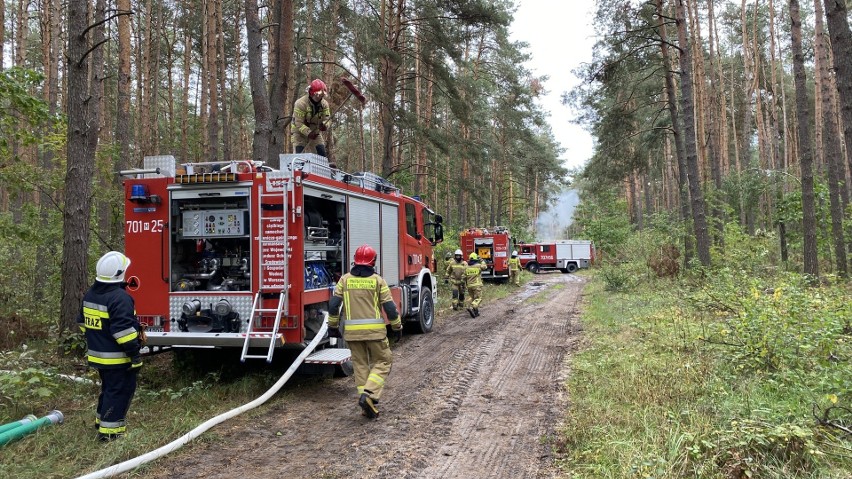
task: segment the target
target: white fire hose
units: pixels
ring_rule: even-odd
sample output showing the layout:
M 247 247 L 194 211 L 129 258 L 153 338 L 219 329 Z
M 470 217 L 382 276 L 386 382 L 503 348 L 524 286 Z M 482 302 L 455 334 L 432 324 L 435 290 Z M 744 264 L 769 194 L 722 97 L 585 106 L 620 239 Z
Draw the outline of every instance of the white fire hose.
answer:
M 211 428 L 229 419 L 261 405 L 279 391 L 295 372 L 305 359 L 316 347 L 327 331 L 327 316 L 325 316 L 322 326 L 312 340 L 278 381 L 260 397 L 239 407 L 221 414 L 203 423 L 183 436 L 155 450 L 126 461 L 79 477 L 76 479 L 88 479 L 105 478 L 129 471 L 141 465 L 166 455 L 180 448 Z

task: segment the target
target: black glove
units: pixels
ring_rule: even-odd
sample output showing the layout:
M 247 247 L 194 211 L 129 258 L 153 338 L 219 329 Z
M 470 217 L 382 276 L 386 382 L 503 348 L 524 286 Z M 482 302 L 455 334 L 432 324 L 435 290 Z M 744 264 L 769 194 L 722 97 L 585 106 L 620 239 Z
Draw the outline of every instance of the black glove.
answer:
M 329 327 L 327 331 L 328 331 L 328 334 L 329 338 L 342 338 L 342 336 L 339 330 L 339 328 L 335 327 Z
M 401 328 L 397 330 L 393 330 L 392 332 L 394 339 L 395 342 L 400 342 L 402 338 L 403 332 L 402 333 L 402 328 Z
M 140 370 L 143 365 L 143 362 L 141 356 L 137 354 L 137 355 L 133 356 L 131 360 L 131 364 L 130 369 L 132 370 L 136 370 L 136 371 Z
M 312 140 L 317 138 L 319 136 L 319 132 L 317 131 L 312 131 L 312 132 L 308 134 L 308 139 Z

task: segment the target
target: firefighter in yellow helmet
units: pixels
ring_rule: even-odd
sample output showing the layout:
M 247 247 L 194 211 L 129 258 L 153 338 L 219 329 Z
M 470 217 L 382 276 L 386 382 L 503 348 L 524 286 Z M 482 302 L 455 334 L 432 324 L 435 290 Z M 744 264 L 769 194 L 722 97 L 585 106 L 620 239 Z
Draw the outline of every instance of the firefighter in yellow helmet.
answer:
M 458 248 L 454 253 L 445 270 L 445 284 L 452 282 L 452 306 L 453 310 L 458 310 L 464 304 L 465 298 L 466 282 L 465 273 L 468 263 L 463 260 L 463 252 Z
M 141 328 L 135 313 L 134 299 L 125 291 L 124 277 L 130 264 L 130 260 L 121 252 L 111 251 L 100 257 L 96 267 L 96 281 L 84 295 L 81 310 L 77 320 L 80 328 L 85 334 L 88 349 L 87 360 L 89 366 L 98 370 L 101 381 L 101 390 L 97 403 L 96 425 L 98 429 L 98 440 L 109 441 L 123 435 L 126 431 L 126 416 L 137 386 L 137 376 L 143 364 L 140 353 L 142 345 L 140 333 Z
M 371 246 L 364 244 L 355 251 L 354 260 L 355 266 L 338 281 L 329 304 L 329 315 L 328 324 L 330 337 L 339 337 L 340 316 L 343 316 L 343 337 L 351 350 L 355 381 L 359 398 L 358 404 L 362 409 L 364 415 L 371 419 L 377 418 L 379 412 L 377 406 L 387 378 L 391 370 L 392 356 L 384 320 L 380 313 L 380 307 L 385 311 L 397 341 L 402 337 L 402 323 L 387 283 L 381 276 L 375 273 L 377 253 Z
M 326 131 L 330 126 L 331 113 L 329 104 L 325 97 L 328 93 L 326 85 L 322 80 L 315 79 L 308 86 L 307 93 L 295 102 L 293 110 L 293 120 L 291 126 L 291 136 L 295 153 L 310 152 L 316 151 L 318 155 L 326 157 L 327 153 L 322 133 Z
M 479 305 L 481 304 L 483 283 L 481 276 L 481 272 L 489 267 L 484 262 L 480 262 L 479 256 L 473 251 L 469 256 L 468 265 L 465 269 L 464 273 L 466 282 L 466 286 L 470 300 L 470 307 L 466 308 L 472 318 L 479 317 Z
M 509 283 L 515 286 L 520 286 L 520 260 L 517 251 L 512 250 L 510 259 L 508 260 L 509 274 Z

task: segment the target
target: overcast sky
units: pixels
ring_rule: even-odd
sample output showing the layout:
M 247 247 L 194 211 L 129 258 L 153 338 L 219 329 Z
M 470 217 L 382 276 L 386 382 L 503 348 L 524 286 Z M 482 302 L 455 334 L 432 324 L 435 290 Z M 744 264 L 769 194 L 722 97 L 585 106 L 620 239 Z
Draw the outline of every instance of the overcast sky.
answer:
M 513 40 L 528 42 L 532 60 L 525 66 L 537 76 L 546 75 L 550 78 L 544 85 L 548 94 L 540 99 L 541 107 L 550 112 L 552 129 L 556 139 L 566 151 L 562 155 L 564 165 L 568 168 L 580 167 L 591 157 L 593 150 L 592 137 L 580 126 L 572 124 L 573 114 L 570 108 L 561 104 L 561 95 L 579 83 L 579 79 L 572 74 L 572 70 L 591 59 L 591 50 L 594 43 L 592 23 L 595 2 L 591 0 L 515 0 L 518 7 L 511 30 Z

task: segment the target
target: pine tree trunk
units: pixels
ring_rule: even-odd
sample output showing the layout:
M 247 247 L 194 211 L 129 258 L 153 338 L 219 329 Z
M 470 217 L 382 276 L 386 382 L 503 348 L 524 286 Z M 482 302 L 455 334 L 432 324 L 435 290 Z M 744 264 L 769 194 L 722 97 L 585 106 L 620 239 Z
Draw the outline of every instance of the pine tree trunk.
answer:
M 66 200 L 63 214 L 62 285 L 59 326 L 60 331 L 76 329 L 75 325 L 83 294 L 88 287 L 88 255 L 92 198 L 92 180 L 95 170 L 95 154 L 98 142 L 98 127 L 100 123 L 99 105 L 103 90 L 103 45 L 90 51 L 91 46 L 99 44 L 104 38 L 104 0 L 98 0 L 93 17 L 94 24 L 89 31 L 89 0 L 68 0 L 68 44 L 67 59 L 68 90 L 67 109 L 68 125 L 66 153 L 67 161 L 65 182 Z
M 836 87 L 838 92 L 843 128 L 843 137 L 845 141 L 848 170 L 852 173 L 852 34 L 849 27 L 847 6 L 845 0 L 824 0 L 827 21 L 834 61 L 833 66 L 835 71 Z
M 823 114 L 824 129 L 822 137 L 822 147 L 828 171 L 831 226 L 835 260 L 838 276 L 847 277 L 847 259 L 843 228 L 843 204 L 841 190 L 841 182 L 845 180 L 840 173 L 842 165 L 840 146 L 839 142 L 840 134 L 836 121 L 836 114 L 833 109 L 832 83 L 830 78 L 828 50 L 824 28 L 822 5 L 820 0 L 814 0 L 815 8 L 815 54 L 819 59 L 819 76 L 821 80 L 817 85 L 821 93 L 821 107 Z
M 255 161 L 267 161 L 268 153 L 272 131 L 272 125 L 269 98 L 266 92 L 266 85 L 264 79 L 263 50 L 263 41 L 258 13 L 258 5 L 257 0 L 245 0 L 245 12 L 247 35 L 247 54 L 249 66 L 249 78 L 252 102 L 255 116 L 255 126 L 253 138 L 251 159 Z
M 676 19 L 678 27 L 678 41 L 680 50 L 681 88 L 681 101 L 683 117 L 684 150 L 686 154 L 686 161 L 693 225 L 696 244 L 696 251 L 700 262 L 706 267 L 711 265 L 710 244 L 705 213 L 705 206 L 698 163 L 694 121 L 694 111 L 692 81 L 692 56 L 687 36 L 684 6 L 684 0 L 676 0 Z
M 819 270 L 817 252 L 816 224 L 812 149 L 809 128 L 809 108 L 807 94 L 806 76 L 802 43 L 802 29 L 799 0 L 789 0 L 789 5 L 791 21 L 791 35 L 793 58 L 793 67 L 795 83 L 799 152 L 802 188 L 803 234 L 803 245 L 804 273 L 808 274 L 815 278 L 819 277 Z
M 669 111 L 672 123 L 672 135 L 675 146 L 674 150 L 678 173 L 678 184 L 680 211 L 684 229 L 683 241 L 684 245 L 684 266 L 688 266 L 692 258 L 694 246 L 693 239 L 686 229 L 690 223 L 688 182 L 686 165 L 685 161 L 686 155 L 683 144 L 681 123 L 677 106 L 676 89 L 670 62 L 669 46 L 664 19 L 662 0 L 656 0 L 657 15 L 660 20 L 658 29 L 661 40 L 660 45 L 664 68 L 667 99 L 667 107 Z

